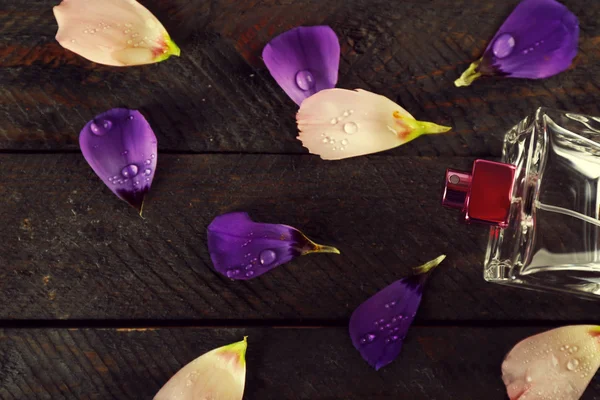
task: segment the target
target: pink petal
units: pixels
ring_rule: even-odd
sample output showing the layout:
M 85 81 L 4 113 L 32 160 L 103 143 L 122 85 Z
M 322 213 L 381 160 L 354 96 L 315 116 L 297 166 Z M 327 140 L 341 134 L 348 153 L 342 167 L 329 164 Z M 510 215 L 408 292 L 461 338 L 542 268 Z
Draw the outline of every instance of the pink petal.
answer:
M 542 400 L 546 399 L 575 400 L 580 398 L 600 365 L 600 327 L 592 326 L 570 326 L 556 329 L 530 337 L 517 344 L 507 355 L 502 366 L 502 377 L 507 389 L 507 393 L 511 400 Z
M 74 52 L 91 61 L 102 64 L 116 66 L 122 66 L 148 64 L 164 60 L 171 55 L 179 55 L 180 51 L 176 44 L 171 40 L 166 30 L 154 15 L 135 0 L 63 0 L 59 6 L 54 7 L 54 13 L 59 27 L 56 37 L 57 41 L 65 48 Z
M 385 97 L 363 90 L 330 89 L 321 91 L 304 100 L 297 115 L 297 122 L 300 133 L 298 137 L 311 153 L 320 155 L 323 159 L 334 160 L 358 156 L 388 150 L 408 142 L 423 134 L 444 132 L 450 129 L 435 124 L 417 121 L 404 109 Z

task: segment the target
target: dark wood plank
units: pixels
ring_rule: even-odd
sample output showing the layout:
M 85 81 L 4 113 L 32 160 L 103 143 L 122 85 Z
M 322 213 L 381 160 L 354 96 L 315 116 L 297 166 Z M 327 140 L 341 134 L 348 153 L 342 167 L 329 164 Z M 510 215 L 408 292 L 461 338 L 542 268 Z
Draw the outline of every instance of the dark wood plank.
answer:
M 573 70 L 544 81 L 486 80 L 466 89 L 454 88 L 453 81 L 471 61 L 481 54 L 488 40 L 518 0 L 495 1 L 457 0 L 449 8 L 446 0 L 403 1 L 393 5 L 381 0 L 322 1 L 318 0 L 258 1 L 149 0 L 143 2 L 160 17 L 182 48 L 182 57 L 157 65 L 123 69 L 95 65 L 61 48 L 54 40 L 56 25 L 51 10 L 55 0 L 38 0 L 16 3 L 11 0 L 1 0 L 0 8 L 0 149 L 56 150 L 77 148 L 77 134 L 87 120 L 112 107 L 125 106 L 142 110 L 156 130 L 161 150 L 203 152 L 305 153 L 297 139 L 294 118 L 296 107 L 276 85 L 260 61 L 260 53 L 265 43 L 276 34 L 297 25 L 330 24 L 339 35 L 342 46 L 339 87 L 363 88 L 380 93 L 400 103 L 418 118 L 454 126 L 454 132 L 448 135 L 425 138 L 389 153 L 396 155 L 500 155 L 502 133 L 540 105 L 599 115 L 598 101 L 600 84 L 598 43 L 600 35 L 600 5 L 586 0 L 567 0 L 563 2 L 579 16 L 581 23 L 581 49 Z
M 538 328 L 502 328 L 493 330 L 481 328 L 430 328 L 414 328 L 408 336 L 402 353 L 396 361 L 377 373 L 366 364 L 352 346 L 345 328 L 287 329 L 250 328 L 228 329 L 195 329 L 91 330 L 5 330 L 0 332 L 0 398 L 7 400 L 64 399 L 150 399 L 169 378 L 184 365 L 210 349 L 236 341 L 248 334 L 246 399 L 315 399 L 326 400 L 400 399 L 423 400 L 477 399 L 502 400 L 507 398 L 500 376 L 500 366 L 504 356 L 519 340 L 543 330 Z M 596 376 L 581 399 L 588 400 L 600 398 L 600 377 Z
M 488 233 L 485 227 L 464 225 L 457 214 L 439 206 L 445 167 L 470 169 L 470 158 L 365 157 L 338 162 L 326 162 L 312 156 L 224 155 L 159 155 L 159 171 L 145 207 L 144 219 L 108 191 L 79 154 L 51 155 L 0 155 L 0 265 L 5 266 L 0 271 L 0 319 L 223 319 L 234 320 L 257 319 L 292 320 L 300 318 L 344 321 L 359 304 L 386 285 L 410 273 L 410 269 L 445 252 L 449 258 L 431 280 L 419 317 L 421 321 L 462 320 L 591 320 L 597 317 L 597 303 L 560 296 L 499 287 L 482 281 L 482 266 Z M 302 257 L 256 280 L 235 283 L 214 272 L 206 247 L 206 227 L 216 215 L 235 210 L 247 210 L 255 220 L 294 225 L 316 240 L 340 247 L 342 256 L 318 255 Z M 569 307 L 558 306 L 568 301 Z

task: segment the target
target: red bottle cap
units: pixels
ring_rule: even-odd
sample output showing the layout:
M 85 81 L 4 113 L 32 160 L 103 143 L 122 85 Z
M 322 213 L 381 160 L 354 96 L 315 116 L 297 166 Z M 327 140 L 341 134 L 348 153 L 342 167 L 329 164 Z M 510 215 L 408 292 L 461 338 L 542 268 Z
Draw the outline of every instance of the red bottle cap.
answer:
M 508 224 L 516 167 L 513 165 L 484 160 L 475 160 L 471 174 L 451 169 L 446 170 L 446 180 L 442 203 L 445 207 L 461 209 L 467 222 L 476 222 L 505 228 Z

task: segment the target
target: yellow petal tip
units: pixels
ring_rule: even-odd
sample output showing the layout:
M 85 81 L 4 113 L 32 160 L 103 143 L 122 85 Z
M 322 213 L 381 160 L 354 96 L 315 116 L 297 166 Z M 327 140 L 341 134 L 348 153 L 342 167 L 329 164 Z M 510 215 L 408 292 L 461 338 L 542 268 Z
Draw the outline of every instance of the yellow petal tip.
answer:
M 477 71 L 477 69 L 481 61 L 482 60 L 477 61 L 472 63 L 467 70 L 464 71 L 460 78 L 455 81 L 454 83 L 456 87 L 463 87 L 471 85 L 473 82 L 481 76 L 481 73 Z
M 426 273 L 430 271 L 439 265 L 446 257 L 446 255 L 440 255 L 440 256 L 418 267 L 414 268 L 414 272 L 417 274 L 422 274 Z

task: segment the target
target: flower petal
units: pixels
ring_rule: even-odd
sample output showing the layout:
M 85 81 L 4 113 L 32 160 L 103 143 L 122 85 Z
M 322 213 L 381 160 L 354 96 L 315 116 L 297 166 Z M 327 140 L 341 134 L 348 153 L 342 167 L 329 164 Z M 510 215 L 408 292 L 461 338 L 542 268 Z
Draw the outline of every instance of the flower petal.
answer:
M 393 283 L 377 293 L 358 307 L 351 316 L 349 327 L 349 332 L 354 346 L 371 366 L 377 370 L 389 364 L 399 355 L 406 335 L 416 315 L 421 300 L 424 284 L 429 276 L 429 272 L 445 259 L 443 255 L 416 269 L 417 275 L 402 279 Z
M 417 121 L 403 108 L 385 97 L 363 90 L 330 89 L 319 92 L 303 102 L 297 115 L 297 122 L 300 133 L 298 138 L 311 153 L 319 155 L 326 160 L 336 160 L 384 151 L 404 144 L 424 134 L 432 134 L 445 132 L 452 129 L 431 123 Z
M 467 86 L 480 76 L 490 75 L 518 78 L 540 79 L 550 77 L 568 69 L 577 53 L 579 33 L 578 18 L 563 5 L 554 0 L 523 0 L 514 10 L 498 31 L 488 46 L 481 59 L 473 63 L 465 73 L 454 83 L 458 86 Z
M 259 276 L 278 266 L 288 262 L 298 256 L 313 253 L 331 253 L 340 254 L 336 248 L 316 244 L 310 240 L 299 231 L 292 227 L 284 225 L 260 223 L 253 222 L 246 212 L 236 212 L 222 215 L 214 219 L 208 228 L 208 247 L 215 269 L 222 274 L 232 279 L 239 280 L 248 280 Z
M 576 400 L 580 398 L 600 365 L 600 327 L 588 325 L 564 327 L 545 332 L 528 338 L 517 344 L 507 355 L 502 365 L 502 377 L 511 400 L 540 400 L 547 399 Z
M 161 389 L 155 396 L 153 400 L 194 400 L 203 399 L 226 400 L 242 400 L 244 391 L 246 372 L 246 366 L 245 355 L 247 347 L 247 341 L 245 337 L 242 341 L 210 351 L 186 365 L 173 376 Z
M 135 0 L 103 0 L 99 1 L 81 0 L 63 0 L 60 5 L 54 7 L 54 14 L 59 26 L 56 39 L 63 47 L 91 61 L 101 64 L 116 66 L 126 66 L 146 64 L 162 61 L 173 55 L 180 56 L 180 50 L 172 40 L 160 21 L 149 11 Z
M 141 212 L 145 195 L 150 189 L 157 165 L 157 139 L 149 124 L 139 111 L 120 108 L 116 108 L 99 115 L 87 123 L 80 133 L 79 140 L 81 150 L 86 160 L 95 172 L 102 180 L 117 196 L 126 201 Z
M 321 90 L 333 88 L 337 84 L 340 55 L 340 44 L 335 32 L 328 26 L 315 26 L 313 27 L 298 27 L 279 35 L 266 45 L 262 54 L 264 61 L 272 76 L 293 101 L 300 105 L 304 99 Z

